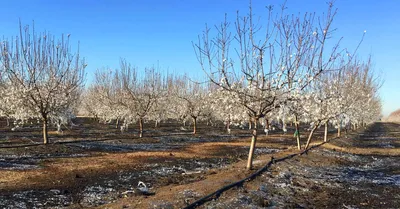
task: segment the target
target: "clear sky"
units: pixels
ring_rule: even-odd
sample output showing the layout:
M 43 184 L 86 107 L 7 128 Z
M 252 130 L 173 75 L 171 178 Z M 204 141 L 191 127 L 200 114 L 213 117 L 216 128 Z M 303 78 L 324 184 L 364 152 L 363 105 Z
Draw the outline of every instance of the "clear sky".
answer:
M 118 68 L 120 58 L 124 58 L 133 65 L 141 68 L 158 65 L 170 73 L 187 73 L 193 76 L 204 76 L 196 59 L 191 42 L 195 41 L 204 28 L 205 24 L 213 25 L 222 21 L 226 12 L 230 18 L 234 18 L 237 10 L 247 14 L 248 0 L 203 0 L 199 1 L 169 0 L 71 0 L 67 1 L 57 0 L 8 0 L 2 1 L 0 17 L 0 36 L 9 37 L 18 35 L 18 23 L 19 17 L 24 24 L 31 24 L 34 19 L 36 31 L 48 31 L 54 35 L 71 34 L 72 44 L 80 41 L 81 55 L 85 57 L 88 65 L 87 70 L 89 83 L 96 69 L 104 67 Z M 367 31 L 366 36 L 359 51 L 360 57 L 366 59 L 368 55 L 372 55 L 375 71 L 380 74 L 385 83 L 380 90 L 383 103 L 383 113 L 386 115 L 400 107 L 400 14 L 398 10 L 400 6 L 400 1 L 392 0 L 375 1 L 371 0 L 336 0 L 335 4 L 338 9 L 338 13 L 333 26 L 337 28 L 336 37 L 345 37 L 341 47 L 355 48 L 365 30 Z M 327 10 L 326 0 L 287 0 L 288 13 L 315 12 L 319 14 Z M 279 6 L 284 1 L 272 0 L 253 0 L 253 5 L 256 15 L 262 16 L 266 13 L 265 6 L 270 5 Z

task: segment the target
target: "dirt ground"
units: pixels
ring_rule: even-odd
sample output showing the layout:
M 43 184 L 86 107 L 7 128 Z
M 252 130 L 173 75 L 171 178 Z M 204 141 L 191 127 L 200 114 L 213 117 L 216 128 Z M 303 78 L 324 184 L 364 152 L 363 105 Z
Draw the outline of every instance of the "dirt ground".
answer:
M 133 126 L 129 131 L 122 133 L 111 124 L 99 124 L 87 118 L 77 118 L 73 127 L 66 127 L 62 135 L 51 133 L 52 145 L 41 145 L 41 130 L 33 126 L 14 131 L 2 124 L 0 132 L 0 208 L 86 208 L 90 207 L 111 208 L 181 208 L 229 183 L 242 179 L 256 170 L 248 171 L 244 170 L 250 138 L 248 130 L 234 129 L 231 135 L 225 133 L 222 125 L 215 127 L 201 125 L 196 136 L 192 136 L 190 128 L 173 123 L 162 123 L 160 128 L 145 127 L 145 138 L 139 139 Z M 397 208 L 400 202 L 400 124 L 376 123 L 364 130 L 360 130 L 334 140 L 303 155 L 275 164 L 260 176 L 242 186 L 228 191 L 219 198 L 205 204 L 201 208 L 374 208 Z M 279 131 L 272 132 L 268 137 L 261 135 L 257 143 L 255 169 L 264 166 L 272 157 L 281 157 L 298 152 L 290 128 L 289 133 L 284 135 Z M 152 195 L 138 195 L 137 185 L 140 181 L 145 183 Z M 314 143 L 320 143 L 322 134 L 319 130 Z M 336 134 L 332 128 L 331 139 Z
M 363 132 L 353 133 L 345 137 L 334 140 L 327 144 L 311 151 L 306 155 L 299 156 L 273 165 L 267 172 L 240 188 L 232 190 L 221 196 L 218 200 L 207 203 L 203 208 L 260 208 L 264 207 L 277 208 L 400 208 L 400 162 L 399 135 L 394 134 L 400 130 L 400 126 L 396 124 L 390 124 L 376 123 Z

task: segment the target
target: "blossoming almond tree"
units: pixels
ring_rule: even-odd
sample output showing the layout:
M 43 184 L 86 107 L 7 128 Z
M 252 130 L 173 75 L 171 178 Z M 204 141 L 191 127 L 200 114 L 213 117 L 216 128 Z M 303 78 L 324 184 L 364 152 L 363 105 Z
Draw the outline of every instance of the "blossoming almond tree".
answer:
M 101 112 L 100 110 L 102 105 L 99 105 L 97 98 L 95 86 L 93 83 L 92 85 L 91 85 L 85 89 L 83 93 L 80 101 L 79 110 L 80 114 L 85 116 L 94 117 L 94 119 L 98 121 L 99 119 L 99 113 Z
M 322 124 L 325 124 L 324 141 L 327 141 L 327 136 L 328 122 L 336 123 L 339 132 L 343 122 L 342 120 L 346 120 L 345 123 L 354 124 L 354 129 L 360 123 L 364 123 L 365 118 L 369 118 L 378 119 L 380 115 L 380 101 L 376 94 L 379 87 L 379 80 L 370 70 L 370 61 L 365 63 L 354 60 L 349 62 L 341 69 L 337 71 L 330 71 L 315 81 L 310 87 L 307 97 L 303 102 L 305 117 L 309 119 L 312 123 L 312 129 L 307 141 L 305 148 L 309 146 L 312 136 L 317 128 Z M 375 120 L 368 120 L 369 124 Z
M 163 108 L 162 106 L 156 105 L 161 99 L 164 95 L 166 91 L 166 84 L 165 79 L 163 79 L 160 73 L 153 68 L 147 68 L 142 75 L 138 74 L 137 70 L 125 61 L 121 61 L 121 68 L 120 75 L 122 83 L 122 87 L 123 97 L 122 105 L 130 109 L 131 120 L 125 120 L 125 122 L 130 123 L 134 120 L 138 121 L 139 127 L 139 137 L 143 137 L 143 124 L 144 120 L 152 120 L 151 116 L 154 116 L 155 108 Z
M 193 120 L 193 134 L 197 134 L 197 124 L 198 120 L 206 118 L 211 114 L 210 105 L 211 105 L 210 100 L 210 90 L 209 86 L 192 81 L 186 76 L 181 77 L 177 77 L 175 81 L 175 87 L 174 91 L 175 96 L 180 102 L 174 104 L 178 105 L 174 108 L 184 110 L 181 114 L 186 116 Z
M 309 146 L 313 135 L 319 126 L 323 123 L 328 123 L 329 119 L 333 117 L 331 112 L 329 108 L 333 101 L 334 103 L 334 98 L 327 90 L 326 85 L 328 80 L 324 77 L 317 79 L 311 86 L 310 84 L 311 91 L 304 97 L 303 102 L 304 112 L 305 116 L 302 116 L 312 122 L 311 123 L 311 130 L 309 134 L 305 148 L 306 150 Z
M 206 27 L 205 31 L 194 46 L 199 63 L 211 81 L 225 91 L 231 92 L 234 97 L 238 98 L 239 104 L 245 109 L 252 121 L 257 121 L 276 108 L 290 100 L 292 91 L 305 88 L 329 66 L 335 58 L 336 44 L 330 50 L 326 45 L 327 40 L 331 35 L 331 25 L 335 15 L 332 3 L 329 3 L 328 11 L 322 21 L 316 21 L 315 15 L 309 14 L 303 16 L 289 15 L 284 14 L 284 10 L 275 14 L 270 6 L 268 16 L 265 21 L 267 26 L 260 26 L 255 23 L 250 5 L 249 15 L 243 17 L 238 14 L 233 29 L 227 19 L 216 27 L 216 34 L 215 38 L 210 37 L 210 28 Z M 251 170 L 254 151 L 257 138 L 257 128 L 253 126 L 247 168 Z
M 2 76 L 5 75 L 0 72 L 0 82 L 0 117 L 2 117 L 6 118 L 8 127 L 10 125 L 9 121 L 14 113 L 13 110 L 15 110 L 15 105 L 12 100 L 12 95 L 11 86 L 13 86 L 4 79 L 6 78 Z
M 43 125 L 43 140 L 44 144 L 48 144 L 48 123 L 52 117 L 57 117 L 64 112 L 69 110 L 69 108 L 78 98 L 84 82 L 84 69 L 86 66 L 84 60 L 80 57 L 79 50 L 72 54 L 69 41 L 70 34 L 57 40 L 52 35 L 45 33 L 41 34 L 37 34 L 34 29 L 30 30 L 28 26 L 22 27 L 20 23 L 20 36 L 11 40 L 5 40 L 1 42 L 1 53 L 0 60 L 6 75 L 8 83 L 13 86 L 8 91 L 12 91 L 13 103 L 15 106 L 13 117 L 17 119 L 40 118 Z
M 95 74 L 95 78 L 94 82 L 88 89 L 85 96 L 84 102 L 86 109 L 90 112 L 95 112 L 95 115 L 103 121 L 107 123 L 114 121 L 116 122 L 115 126 L 118 127 L 123 120 L 124 122 L 128 110 L 122 105 L 123 99 L 123 92 L 120 75 L 117 70 L 103 69 L 101 70 L 97 70 Z
M 106 122 L 117 121 L 116 126 L 123 121 L 123 125 L 121 126 L 121 130 L 126 130 L 129 124 L 135 123 L 139 124 L 139 137 L 143 137 L 143 124 L 145 120 L 160 120 L 160 117 L 164 117 L 165 112 L 161 110 L 165 108 L 162 104 L 166 91 L 166 80 L 153 68 L 146 68 L 143 74 L 124 60 L 121 60 L 120 69 L 112 70 L 100 70 L 95 73 L 95 82 L 90 88 L 85 100 L 88 111 L 95 112 L 95 114 Z M 91 101 L 94 100 L 98 107 L 93 109 L 90 105 L 94 103 Z
M 379 90 L 380 82 L 379 78 L 373 72 L 371 68 L 371 61 L 370 59 L 366 62 L 362 62 L 355 60 L 355 62 L 346 69 L 344 81 L 344 84 L 341 90 L 343 94 L 343 97 L 341 103 L 345 105 L 342 111 L 342 115 L 348 119 L 349 125 L 356 129 L 358 126 L 373 122 L 373 121 L 364 119 L 367 118 L 372 118 L 377 119 L 381 116 L 375 111 L 380 110 L 380 100 L 377 91 Z
M 223 121 L 226 126 L 227 133 L 231 133 L 230 125 L 233 124 L 238 125 L 243 121 L 248 120 L 248 115 L 246 111 L 243 107 L 235 97 L 231 95 L 228 95 L 232 93 L 224 90 L 218 89 L 210 93 L 210 98 L 214 98 L 210 102 L 210 108 L 212 111 L 214 116 L 218 120 Z

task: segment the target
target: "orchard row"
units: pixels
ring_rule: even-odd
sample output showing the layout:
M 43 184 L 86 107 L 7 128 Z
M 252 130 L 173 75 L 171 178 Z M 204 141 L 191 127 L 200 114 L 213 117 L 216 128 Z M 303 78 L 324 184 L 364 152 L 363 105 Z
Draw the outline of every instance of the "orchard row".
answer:
M 315 129 L 324 124 L 332 123 L 340 132 L 341 127 L 349 125 L 357 126 L 371 123 L 380 118 L 381 106 L 378 90 L 380 84 L 371 67 L 371 61 L 357 59 L 357 47 L 352 51 L 340 45 L 341 38 L 334 38 L 334 30 L 332 24 L 336 14 L 336 10 L 330 1 L 327 12 L 319 17 L 312 13 L 294 15 L 285 13 L 285 6 L 279 11 L 274 11 L 271 7 L 267 7 L 267 17 L 256 21 L 251 7 L 245 16 L 238 14 L 234 21 L 230 22 L 227 17 L 222 23 L 212 28 L 206 27 L 203 33 L 192 44 L 201 69 L 205 72 L 207 79 L 203 81 L 185 76 L 164 74 L 158 69 L 151 68 L 143 69 L 134 68 L 124 60 L 121 60 L 120 68 L 115 70 L 98 70 L 95 75 L 95 81 L 86 88 L 84 84 L 86 63 L 78 52 L 71 52 L 69 35 L 58 40 L 49 34 L 38 34 L 26 27 L 21 27 L 20 34 L 15 38 L 3 40 L 0 44 L 0 115 L 22 124 L 29 119 L 36 119 L 42 123 L 44 143 L 48 143 L 47 127 L 49 123 L 60 125 L 68 122 L 79 111 L 106 121 L 118 121 L 124 129 L 134 122 L 140 125 L 140 137 L 143 132 L 143 123 L 147 121 L 160 121 L 172 119 L 182 121 L 192 120 L 195 134 L 197 121 L 202 120 L 226 122 L 228 133 L 231 124 L 238 125 L 250 122 L 262 121 L 267 133 L 272 120 L 295 123 L 298 146 L 301 150 L 299 123 L 311 124 L 311 132 L 306 145 L 307 149 Z M 253 127 L 248 166 L 250 169 L 257 136 L 257 129 Z

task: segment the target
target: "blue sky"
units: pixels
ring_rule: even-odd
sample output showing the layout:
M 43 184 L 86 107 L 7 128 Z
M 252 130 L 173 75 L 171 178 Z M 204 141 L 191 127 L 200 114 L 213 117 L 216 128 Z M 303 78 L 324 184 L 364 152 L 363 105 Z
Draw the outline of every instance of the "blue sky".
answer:
M 237 10 L 247 14 L 248 0 L 209 0 L 195 1 L 173 0 L 132 0 L 128 1 L 116 0 L 81 0 L 60 1 L 42 0 L 14 0 L 12 1 L 2 1 L 2 11 L 0 15 L 1 36 L 8 38 L 18 34 L 18 19 L 20 18 L 23 24 L 31 24 L 34 19 L 36 31 L 48 31 L 54 35 L 71 34 L 72 44 L 80 42 L 81 55 L 85 57 L 88 64 L 87 71 L 89 81 L 95 70 L 104 67 L 118 68 L 120 58 L 124 58 L 133 65 L 140 68 L 157 65 L 170 73 L 187 73 L 193 76 L 204 77 L 194 53 L 191 42 L 195 41 L 204 28 L 205 24 L 213 25 L 222 21 L 225 13 L 234 18 Z M 383 103 L 383 113 L 386 115 L 400 107 L 400 40 L 400 14 L 398 10 L 400 6 L 400 1 L 344 0 L 336 0 L 335 5 L 339 10 L 333 26 L 337 28 L 336 37 L 343 37 L 342 47 L 355 48 L 365 30 L 367 30 L 366 36 L 358 52 L 360 57 L 366 59 L 368 55 L 372 55 L 375 70 L 385 82 L 380 90 Z M 326 10 L 326 1 L 314 0 L 287 0 L 288 13 L 313 12 L 320 14 Z M 284 1 L 272 0 L 253 0 L 253 5 L 256 15 L 263 16 L 267 5 L 279 5 Z

